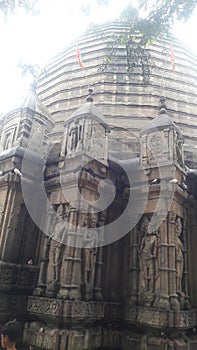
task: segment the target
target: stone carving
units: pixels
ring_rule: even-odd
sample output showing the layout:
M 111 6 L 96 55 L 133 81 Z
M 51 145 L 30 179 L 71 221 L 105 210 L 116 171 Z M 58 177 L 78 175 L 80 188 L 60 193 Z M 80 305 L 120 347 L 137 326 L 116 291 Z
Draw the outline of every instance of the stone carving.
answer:
M 172 326 L 174 320 L 173 316 L 173 312 L 169 313 L 169 315 L 167 314 L 165 310 L 153 308 L 151 307 L 133 307 L 127 306 L 125 310 L 125 316 L 126 320 L 132 323 L 134 322 L 138 322 L 144 324 L 155 326 L 164 327 Z
M 141 238 L 140 247 L 138 252 L 140 273 L 139 274 L 139 290 L 141 295 L 143 295 L 143 302 L 147 305 L 151 305 L 154 300 L 154 296 L 156 280 L 158 277 L 158 253 L 157 255 L 158 241 L 157 233 L 150 228 L 150 221 L 148 216 L 144 216 L 142 220 L 140 230 Z
M 65 229 L 64 220 L 66 215 L 65 212 L 65 208 L 63 204 L 59 204 L 57 211 L 57 215 L 54 220 L 55 220 L 55 223 L 51 226 L 55 228 L 54 229 L 50 245 L 49 255 L 49 259 L 47 275 L 46 291 L 46 295 L 54 296 L 57 292 L 59 288 L 60 270 L 62 258 L 62 246 L 64 241 Z
M 101 283 L 102 276 L 103 256 L 103 247 L 101 246 L 97 248 L 96 254 L 97 254 L 96 258 L 95 271 L 96 271 L 95 276 L 94 296 L 94 299 L 97 300 L 102 300 L 103 298 L 102 288 Z M 99 225 L 99 242 L 102 242 L 103 240 L 104 233 L 104 229 L 106 217 L 106 211 L 104 211 L 99 214 L 98 227 Z
M 147 136 L 147 156 L 148 164 L 157 164 L 158 161 L 164 161 L 168 159 L 168 149 L 166 140 L 163 133 L 162 133 L 154 132 L 156 133 L 151 133 L 151 134 Z
M 70 124 L 68 133 L 67 148 L 67 156 L 70 154 L 75 153 L 73 152 L 78 151 L 82 148 L 83 138 L 83 121 L 78 121 L 80 122 L 74 122 Z
M 13 139 L 12 134 L 11 132 L 7 133 L 6 132 L 4 143 L 4 150 L 6 150 L 10 148 L 11 148 Z
M 78 129 L 76 126 L 72 128 L 69 135 L 71 139 L 70 142 L 70 148 L 71 150 L 75 150 L 77 146 L 78 140 Z
M 8 264 L 4 263 L 1 263 L 0 266 L 0 281 L 1 289 L 6 289 L 7 287 L 11 287 L 13 278 L 13 273 L 11 268 Z
M 174 131 L 174 156 L 178 163 L 179 163 L 182 167 L 184 162 L 183 155 L 183 139 L 178 135 L 176 131 Z
M 73 318 L 98 318 L 96 319 L 104 317 L 104 304 L 99 302 L 87 302 L 89 303 L 82 301 L 76 301 L 72 303 L 71 310 L 71 314 L 70 316 Z M 64 317 L 69 315 L 66 315 L 64 313 Z
M 177 217 L 175 223 L 175 256 L 176 276 L 176 289 L 178 293 L 181 293 L 182 291 L 182 280 L 183 276 L 184 258 L 184 249 L 183 244 L 181 240 L 182 229 L 183 227 L 182 223 L 182 219 L 179 217 Z
M 50 316 L 57 317 L 61 317 L 62 313 L 62 300 L 36 297 L 29 297 L 28 302 L 27 310 L 32 314 L 36 313 L 45 315 Z
M 92 213 L 89 218 L 89 222 L 88 224 L 89 228 L 87 233 L 84 239 L 83 261 L 83 263 L 84 293 L 85 300 L 90 300 L 93 296 L 93 291 L 95 280 L 95 271 L 96 263 L 98 238 L 98 234 L 96 229 L 98 220 L 98 218 L 97 214 Z M 92 228 L 92 232 L 91 230 L 90 228 Z
M 70 206 L 70 212 L 69 212 L 67 229 L 66 234 L 66 239 L 63 254 L 62 264 L 61 269 L 61 283 L 59 292 L 57 296 L 67 299 L 81 299 L 81 293 L 80 289 L 81 285 L 81 255 L 80 248 L 77 246 L 80 241 L 80 234 L 78 234 L 77 221 L 78 214 L 76 208 Z

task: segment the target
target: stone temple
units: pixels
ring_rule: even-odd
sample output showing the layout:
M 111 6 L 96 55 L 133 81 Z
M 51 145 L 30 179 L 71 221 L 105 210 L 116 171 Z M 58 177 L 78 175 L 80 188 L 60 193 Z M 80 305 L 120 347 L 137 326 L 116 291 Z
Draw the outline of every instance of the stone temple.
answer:
M 136 52 L 134 47 L 128 52 L 119 40 L 113 47 L 114 40 L 127 30 L 122 22 L 112 22 L 90 31 L 77 39 L 82 61 L 76 61 L 76 41 L 49 62 L 36 85 L 32 84 L 26 97 L 19 107 L 2 116 L 0 122 L 0 220 L 1 224 L 0 247 L 0 323 L 16 318 L 22 323 L 21 348 L 52 350 L 114 349 L 119 350 L 197 350 L 197 256 L 196 252 L 197 244 L 197 88 L 196 84 L 197 70 L 196 57 L 173 37 L 163 38 L 146 48 L 140 60 L 133 64 Z

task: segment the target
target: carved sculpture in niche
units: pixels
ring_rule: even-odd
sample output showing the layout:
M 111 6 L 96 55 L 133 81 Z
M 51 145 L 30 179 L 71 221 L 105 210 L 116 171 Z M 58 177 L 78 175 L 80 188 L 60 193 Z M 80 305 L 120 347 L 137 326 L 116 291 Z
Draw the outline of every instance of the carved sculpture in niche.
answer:
M 139 291 L 144 303 L 147 305 L 151 305 L 154 300 L 154 295 L 155 291 L 156 281 L 158 277 L 158 236 L 157 232 L 150 228 L 150 219 L 145 215 L 142 220 L 140 229 L 140 233 L 141 237 L 140 246 L 138 251 L 139 261 Z
M 183 276 L 184 260 L 184 248 L 183 244 L 181 240 L 182 231 L 183 227 L 182 220 L 181 218 L 177 216 L 175 222 L 175 256 L 176 276 L 176 290 L 179 295 L 182 291 L 182 280 Z
M 168 159 L 168 153 L 166 153 L 167 148 L 168 149 L 166 140 L 163 133 L 160 133 L 156 132 L 147 136 L 147 152 L 148 164 L 155 164 L 158 162 L 157 161 L 161 160 L 163 161 Z
M 57 215 L 54 220 L 54 222 L 52 226 L 53 232 L 51 236 L 50 248 L 49 253 L 49 259 L 47 273 L 46 294 L 49 295 L 55 295 L 59 289 L 60 271 L 62 256 L 62 246 L 64 242 L 64 236 L 66 227 L 64 223 L 65 218 L 66 219 L 67 215 L 65 212 L 65 208 L 63 204 L 60 204 L 57 209 Z
M 182 146 L 182 142 L 183 141 L 179 140 L 178 139 L 176 148 L 177 154 L 177 160 L 180 165 L 183 166 L 183 159 Z
M 9 134 L 8 132 L 5 136 L 4 146 L 4 150 L 6 150 L 10 148 L 11 148 L 12 144 L 12 136 L 11 131 Z
M 69 135 L 71 139 L 70 148 L 71 150 L 75 150 L 77 146 L 78 140 L 78 126 L 77 128 L 76 126 L 72 128 Z
M 96 229 L 98 220 L 98 217 L 96 213 L 91 213 L 89 217 L 89 220 L 87 220 L 88 228 L 86 235 L 84 238 L 83 260 L 83 276 L 84 290 L 84 294 L 85 300 L 89 300 L 92 299 L 93 295 L 93 291 L 95 279 L 95 272 L 97 253 L 98 234 Z M 92 228 L 93 230 L 90 229 Z
M 174 131 L 174 155 L 178 163 L 182 166 L 183 166 L 183 142 L 179 135 L 178 135 L 176 131 Z
M 84 138 L 85 140 L 84 131 L 84 119 L 77 121 L 71 123 L 68 127 L 67 141 L 64 142 L 67 144 L 67 152 L 66 150 L 67 156 L 71 155 L 71 156 L 77 151 L 81 151 L 83 148 Z
M 82 125 L 81 125 L 77 123 L 72 123 L 70 126 L 68 136 L 69 137 L 68 144 L 68 150 L 71 151 L 71 152 L 76 150 L 78 146 L 78 144 L 82 137 Z

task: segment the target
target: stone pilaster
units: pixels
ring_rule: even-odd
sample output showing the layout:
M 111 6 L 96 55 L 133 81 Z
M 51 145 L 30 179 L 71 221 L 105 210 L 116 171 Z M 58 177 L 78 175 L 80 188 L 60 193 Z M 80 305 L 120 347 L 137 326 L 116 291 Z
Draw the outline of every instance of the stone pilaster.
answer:
M 169 265 L 169 287 L 170 307 L 174 310 L 179 310 L 179 305 L 176 288 L 176 268 L 175 263 L 176 259 L 175 254 L 175 240 L 174 236 L 175 228 L 176 221 L 175 223 L 176 215 L 176 214 L 172 212 L 169 212 L 168 217 L 168 239 L 169 243 L 168 247 Z
M 69 297 L 70 295 L 70 299 L 81 299 L 81 251 L 83 235 L 80 227 L 85 228 L 83 227 L 85 220 L 85 216 L 87 215 L 79 212 L 77 214 L 77 224 L 75 236 L 74 245 L 75 245 L 74 249 L 73 266 L 71 282 L 71 287 Z
M 189 293 L 188 286 L 188 237 L 186 237 L 187 235 L 187 224 L 186 217 L 185 220 L 183 222 L 183 231 L 184 249 L 184 261 L 183 278 L 183 285 L 185 296 L 184 308 L 186 309 L 190 309 Z M 188 233 L 189 235 L 189 232 Z
M 159 238 L 158 249 L 158 253 L 159 261 L 158 259 L 159 269 L 159 273 L 158 282 L 156 286 L 156 295 L 155 306 L 159 308 L 169 309 L 169 298 L 168 277 L 169 270 L 168 263 L 168 231 L 167 220 L 163 219 L 159 228 Z
M 34 295 L 43 295 L 46 288 L 46 280 L 47 268 L 49 260 L 50 241 L 50 237 L 46 235 L 45 234 L 43 241 L 44 241 L 43 244 L 42 254 L 40 262 L 40 268 L 38 280 L 37 287 L 34 292 Z M 46 232 L 50 232 L 50 228 L 52 223 L 54 214 L 54 210 L 53 209 L 49 211 L 48 216 Z
M 136 227 L 132 229 L 132 230 L 129 234 L 129 245 L 128 249 L 129 261 L 129 280 L 130 280 L 129 284 L 130 288 L 129 295 L 129 304 L 132 305 L 136 305 L 137 301 L 138 289 L 138 277 L 139 273 L 138 260 L 138 251 L 137 253 L 138 246 L 137 241 L 138 243 L 138 234 L 137 227 Z
M 101 231 L 102 228 L 102 234 L 99 230 L 99 241 L 101 245 L 98 249 L 97 252 L 96 266 L 95 277 L 95 284 L 94 289 L 93 296 L 95 300 L 102 300 L 103 298 L 102 288 L 101 283 L 102 274 L 103 260 L 103 248 L 102 244 L 103 240 L 105 226 L 106 214 L 102 213 L 100 214 L 99 223 L 99 227 Z
M 4 215 L 1 225 L 1 231 L 0 254 L 0 260 L 5 261 L 16 262 L 19 254 L 20 249 L 21 235 L 17 236 L 17 246 L 15 242 L 16 238 L 16 234 L 19 218 L 21 207 L 23 201 L 21 193 L 18 191 L 16 183 L 17 181 L 16 175 L 10 174 L 8 181 L 8 186 L 6 202 L 5 206 Z
M 78 260 L 75 250 L 77 249 L 75 246 L 76 237 L 77 217 L 77 213 L 76 208 L 72 207 L 70 210 L 68 221 L 68 226 L 66 234 L 66 244 L 64 248 L 62 266 L 60 276 L 60 289 L 58 295 L 60 297 L 62 297 L 68 299 L 79 299 L 80 297 L 79 285 L 73 283 L 73 269 L 76 262 L 79 263 L 76 259 Z

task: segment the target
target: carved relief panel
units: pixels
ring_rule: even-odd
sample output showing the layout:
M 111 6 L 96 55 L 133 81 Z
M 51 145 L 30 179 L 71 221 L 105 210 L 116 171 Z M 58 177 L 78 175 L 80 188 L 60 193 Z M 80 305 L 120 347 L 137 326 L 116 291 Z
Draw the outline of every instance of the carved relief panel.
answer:
M 168 160 L 168 133 L 167 135 L 160 131 L 156 131 L 156 132 L 148 134 L 147 137 L 147 160 L 148 164 L 152 165 L 157 164 L 161 161 L 165 161 Z
M 84 119 L 80 119 L 72 122 L 68 125 L 65 131 L 66 133 L 66 139 L 64 143 L 65 151 L 67 157 L 72 156 L 74 156 L 76 152 L 82 151 L 83 147 L 84 139 Z
M 67 158 L 73 157 L 79 152 L 84 151 L 90 153 L 92 157 L 100 160 L 106 159 L 107 151 L 107 139 L 105 127 L 100 123 L 90 118 L 82 118 L 73 121 L 65 127 L 64 136 L 64 141 L 63 139 L 61 154 L 64 155 L 65 153 Z
M 16 110 L 4 116 L 2 121 L 1 128 L 1 134 L 0 147 L 0 151 L 6 150 L 9 149 L 14 146 L 14 144 L 16 141 L 17 140 L 18 128 L 20 120 L 20 111 L 18 110 Z
M 148 215 L 144 215 L 142 219 L 139 227 L 137 247 L 138 263 L 138 301 L 140 305 L 148 306 L 152 306 L 160 308 L 170 308 L 174 310 L 186 309 L 190 308 L 188 293 L 187 270 L 187 259 L 185 243 L 184 219 L 174 213 L 170 213 L 167 220 L 163 220 L 159 226 L 158 222 L 156 226 L 152 218 Z
M 88 228 L 87 233 L 85 233 L 83 246 L 84 246 L 82 254 L 82 266 L 83 284 L 84 296 L 85 300 L 89 300 L 93 298 L 93 289 L 95 285 L 95 275 L 96 265 L 98 246 L 98 233 L 96 229 L 98 222 L 98 214 L 94 213 L 91 213 L 88 218 L 87 222 Z
M 168 128 L 161 130 L 157 129 L 156 131 L 152 132 L 150 132 L 141 136 L 141 155 L 142 163 L 143 165 L 147 165 L 156 166 L 162 162 L 165 162 L 173 159 L 173 150 L 172 131 Z
M 174 140 L 174 146 L 173 148 L 174 158 L 180 166 L 183 166 L 184 162 L 183 144 L 183 139 L 180 134 L 179 134 L 174 130 L 173 136 Z
M 7 129 L 3 130 L 1 142 L 1 151 L 9 149 L 14 146 L 13 145 L 13 144 L 16 139 L 17 129 L 17 125 L 15 125 L 9 128 L 5 128 Z
M 66 206 L 63 204 L 59 204 L 57 208 L 57 214 L 54 218 L 51 227 L 52 232 L 51 233 L 49 252 L 48 265 L 47 271 L 46 286 L 46 293 L 49 295 L 56 295 L 59 289 L 60 283 L 60 271 L 62 260 L 62 253 L 63 245 L 65 242 L 66 226 L 63 222 L 67 220 L 68 212 Z
M 47 223 L 49 230 L 49 236 L 44 236 L 40 262 L 40 268 L 38 282 L 37 287 L 34 292 L 34 295 L 45 295 L 45 291 L 47 296 L 55 296 L 59 290 L 60 284 L 60 272 L 62 261 L 62 256 L 63 246 L 65 242 L 66 229 L 66 225 L 68 214 L 68 207 L 64 204 L 59 204 L 57 207 L 53 206 L 56 210 L 51 210 L 47 220 L 50 221 Z
M 139 234 L 138 252 L 139 266 L 139 293 L 141 302 L 146 305 L 151 306 L 154 300 L 155 296 L 156 286 L 158 282 L 159 274 L 159 264 L 158 247 L 159 231 L 155 230 L 153 226 L 151 226 L 151 222 L 150 217 L 146 215 L 142 217 Z
M 175 258 L 176 280 L 176 291 L 180 305 L 181 310 L 182 309 L 189 309 L 190 305 L 188 293 L 187 269 L 187 252 L 186 245 L 185 232 L 184 225 L 185 227 L 184 219 L 178 216 L 176 216 L 175 221 L 174 233 L 175 247 Z

